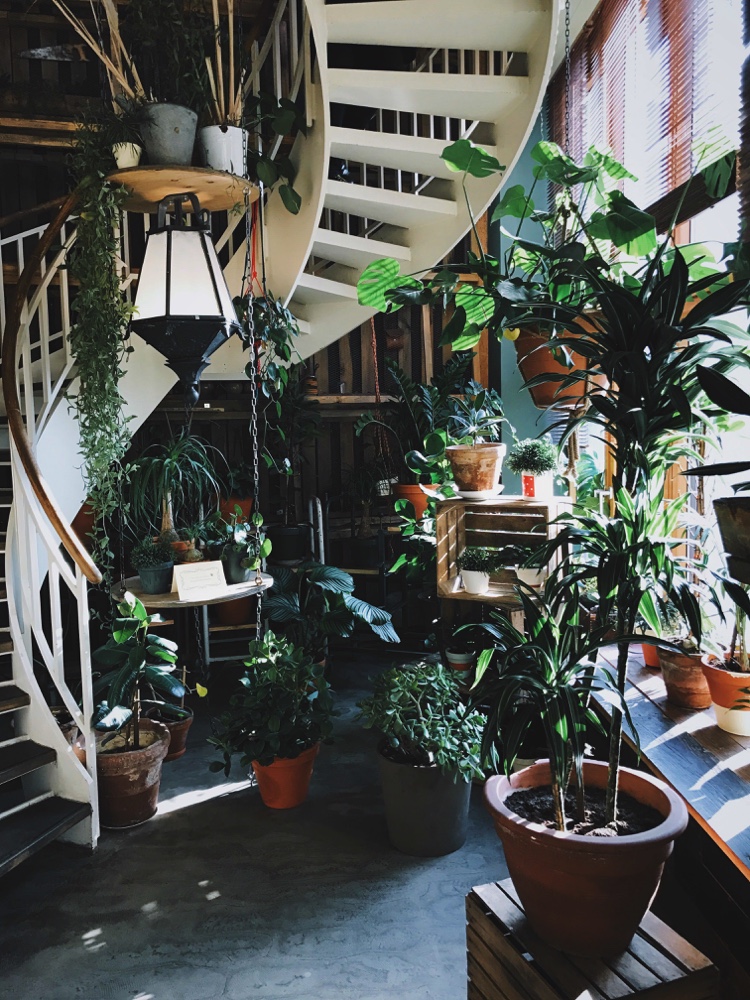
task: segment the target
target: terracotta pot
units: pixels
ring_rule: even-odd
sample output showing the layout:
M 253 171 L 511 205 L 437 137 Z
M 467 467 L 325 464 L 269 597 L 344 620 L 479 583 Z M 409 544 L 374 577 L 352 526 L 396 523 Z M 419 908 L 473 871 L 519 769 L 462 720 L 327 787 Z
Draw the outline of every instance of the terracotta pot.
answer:
M 175 564 L 179 564 L 188 560 L 187 553 L 192 549 L 194 549 L 194 541 L 177 540 L 170 542 L 174 555 L 174 560 Z
M 523 328 L 515 342 L 519 369 L 525 382 L 541 374 L 569 375 L 577 369 L 585 370 L 586 366 L 586 359 L 575 351 L 570 351 L 573 367 L 569 368 L 563 361 L 557 360 L 546 345 L 549 338 L 533 329 Z M 594 384 L 604 388 L 606 384 L 606 378 L 601 375 L 588 381 L 581 381 L 562 389 L 557 396 L 556 392 L 560 389 L 560 381 L 547 382 L 529 389 L 535 406 L 540 409 L 557 408 L 567 408 L 579 406 L 586 388 Z M 569 338 L 575 337 L 573 333 L 565 332 L 564 337 Z
M 292 808 L 301 804 L 307 797 L 315 759 L 319 751 L 319 744 L 315 744 L 294 758 L 277 758 L 272 764 L 264 766 L 253 760 L 252 765 L 257 781 L 261 797 L 266 806 L 276 809 Z
M 528 919 L 538 935 L 552 947 L 576 955 L 607 958 L 624 952 L 658 889 L 665 863 L 672 851 L 674 839 L 684 832 L 689 819 L 684 801 L 662 781 L 627 768 L 620 769 L 620 790 L 657 810 L 665 819 L 656 828 L 642 833 L 612 838 L 591 837 L 557 832 L 520 817 L 505 805 L 506 797 L 520 789 L 550 785 L 549 763 L 543 760 L 513 775 L 510 779 L 493 775 L 485 785 L 485 801 L 502 842 L 508 869 Z M 584 762 L 584 780 L 589 787 L 606 788 L 607 765 L 600 762 Z
M 467 492 L 491 491 L 499 486 L 502 463 L 506 449 L 506 445 L 495 443 L 482 443 L 471 446 L 455 445 L 446 447 L 446 454 L 450 462 L 453 476 L 459 490 Z
M 659 654 L 658 649 L 652 645 L 643 643 L 641 648 L 645 666 L 651 669 L 660 669 Z
M 702 660 L 702 669 L 707 682 L 718 726 L 724 731 L 737 735 L 750 736 L 750 674 L 723 668 L 717 658 L 712 655 L 705 655 Z
M 700 653 L 677 653 L 670 650 L 658 649 L 658 657 L 667 690 L 667 698 L 673 705 L 692 710 L 707 709 L 711 704 L 711 696 L 703 673 Z
M 164 724 L 168 729 L 170 737 L 170 741 L 165 761 L 172 761 L 180 758 L 185 754 L 187 747 L 187 742 L 188 732 L 193 722 L 193 716 L 192 714 L 187 718 L 179 721 L 163 720 Z
M 153 720 L 141 719 L 140 726 L 141 733 L 156 733 L 155 742 L 145 748 L 117 753 L 97 753 L 98 787 L 101 825 L 110 828 L 125 828 L 137 825 L 151 818 L 157 810 L 159 788 L 163 761 L 169 749 L 170 735 L 166 726 Z
M 417 520 L 421 520 L 427 510 L 428 498 L 420 485 L 398 483 L 394 485 L 393 494 L 396 499 L 406 499 L 410 501 L 414 507 Z M 437 485 L 431 484 L 424 484 L 424 489 L 434 493 L 437 489 Z
M 242 516 L 246 522 L 250 520 L 253 504 L 253 497 L 241 497 L 233 495 L 228 498 L 219 500 L 219 511 L 222 518 L 227 522 L 230 520 L 230 516 L 235 514 L 235 509 L 238 505 L 242 512 Z
M 249 623 L 253 612 L 253 598 L 249 597 L 245 597 L 229 601 L 226 601 L 216 605 L 216 614 L 218 622 L 225 625 L 241 625 Z

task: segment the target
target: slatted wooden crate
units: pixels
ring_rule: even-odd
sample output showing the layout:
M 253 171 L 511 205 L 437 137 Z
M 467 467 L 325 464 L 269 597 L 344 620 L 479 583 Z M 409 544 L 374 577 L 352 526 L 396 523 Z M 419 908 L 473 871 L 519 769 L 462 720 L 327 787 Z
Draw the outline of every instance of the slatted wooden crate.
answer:
M 516 579 L 512 571 L 499 574 L 491 580 L 489 592 L 482 595 L 467 594 L 463 588 L 457 564 L 458 557 L 466 546 L 498 548 L 511 544 L 536 546 L 551 538 L 558 529 L 552 523 L 569 502 L 564 498 L 548 501 L 535 501 L 514 495 L 487 501 L 449 500 L 440 502 L 437 507 L 436 524 L 437 564 L 437 586 L 439 595 L 444 598 L 479 601 L 510 607 L 518 603 L 513 589 Z
M 644 1000 L 719 1000 L 719 972 L 710 960 L 653 914 L 647 913 L 627 952 L 608 960 L 578 958 L 555 950 L 540 941 L 528 924 L 511 881 L 475 887 L 467 897 L 468 1000 L 612 1000 L 629 997 Z

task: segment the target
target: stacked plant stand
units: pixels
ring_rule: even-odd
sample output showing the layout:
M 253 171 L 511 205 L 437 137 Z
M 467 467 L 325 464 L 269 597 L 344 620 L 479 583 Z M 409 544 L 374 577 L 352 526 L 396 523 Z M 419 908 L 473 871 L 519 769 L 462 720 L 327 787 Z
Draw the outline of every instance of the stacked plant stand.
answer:
M 468 1000 L 611 1000 L 630 997 L 645 1000 L 719 1000 L 719 971 L 707 958 L 661 920 L 648 911 L 626 953 L 605 960 L 575 957 L 553 949 L 542 942 L 528 925 L 510 879 L 473 888 L 466 898 L 467 923 Z

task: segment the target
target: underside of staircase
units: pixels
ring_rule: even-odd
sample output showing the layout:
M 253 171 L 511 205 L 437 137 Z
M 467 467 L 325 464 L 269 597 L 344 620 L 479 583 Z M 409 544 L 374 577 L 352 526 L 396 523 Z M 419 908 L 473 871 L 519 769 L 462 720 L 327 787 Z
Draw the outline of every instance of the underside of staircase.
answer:
M 498 158 L 510 172 L 536 119 L 551 68 L 559 15 L 558 0 L 371 0 L 333 3 L 305 0 L 307 38 L 304 98 L 309 127 L 292 149 L 302 207 L 298 215 L 289 215 L 274 192 L 264 213 L 268 289 L 286 302 L 300 322 L 299 355 L 307 358 L 369 319 L 371 312 L 358 304 L 356 284 L 363 267 L 384 256 L 397 258 L 404 273 L 423 273 L 436 265 L 471 227 L 460 179 L 439 157 L 446 144 L 469 137 Z M 11 441 L 0 456 L 0 524 L 3 566 L 8 548 L 8 573 L 3 567 L 0 595 L 0 876 L 59 836 L 92 847 L 98 835 L 93 739 L 87 719 L 79 713 L 90 755 L 86 768 L 76 759 L 49 709 L 50 698 L 38 681 L 40 656 L 69 709 L 77 710 L 65 682 L 63 629 L 53 600 L 50 623 L 39 608 L 40 592 L 48 582 L 67 587 L 78 608 L 79 630 L 87 630 L 86 580 L 68 562 L 35 499 Z M 66 344 L 71 321 L 63 250 L 44 262 L 45 280 L 29 299 L 19 347 L 18 377 L 26 427 L 41 473 L 65 518 L 71 520 L 83 501 L 83 479 L 76 473 L 78 429 L 64 396 L 75 384 L 75 369 Z M 175 380 L 160 356 L 136 337 L 120 387 L 134 428 L 153 410 Z M 242 378 L 246 361 L 238 338 L 233 338 L 213 357 L 208 378 Z M 473 215 L 479 217 L 496 195 L 503 178 L 467 178 L 466 188 Z M 245 245 L 235 246 L 225 271 L 232 294 L 241 292 Z M 75 654 L 91 686 L 85 633 Z M 125 286 L 133 280 L 127 258 L 122 263 Z M 28 249 L 18 242 L 18 274 Z M 75 238 L 73 225 L 61 235 L 61 245 Z

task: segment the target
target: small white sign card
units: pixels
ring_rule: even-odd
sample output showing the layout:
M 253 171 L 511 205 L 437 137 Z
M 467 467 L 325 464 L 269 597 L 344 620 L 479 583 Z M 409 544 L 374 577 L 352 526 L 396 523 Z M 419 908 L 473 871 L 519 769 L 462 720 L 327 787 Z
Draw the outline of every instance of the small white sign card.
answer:
M 173 574 L 172 591 L 177 593 L 181 601 L 200 602 L 208 601 L 213 598 L 225 595 L 228 589 L 226 581 L 222 562 L 217 560 L 175 565 Z

